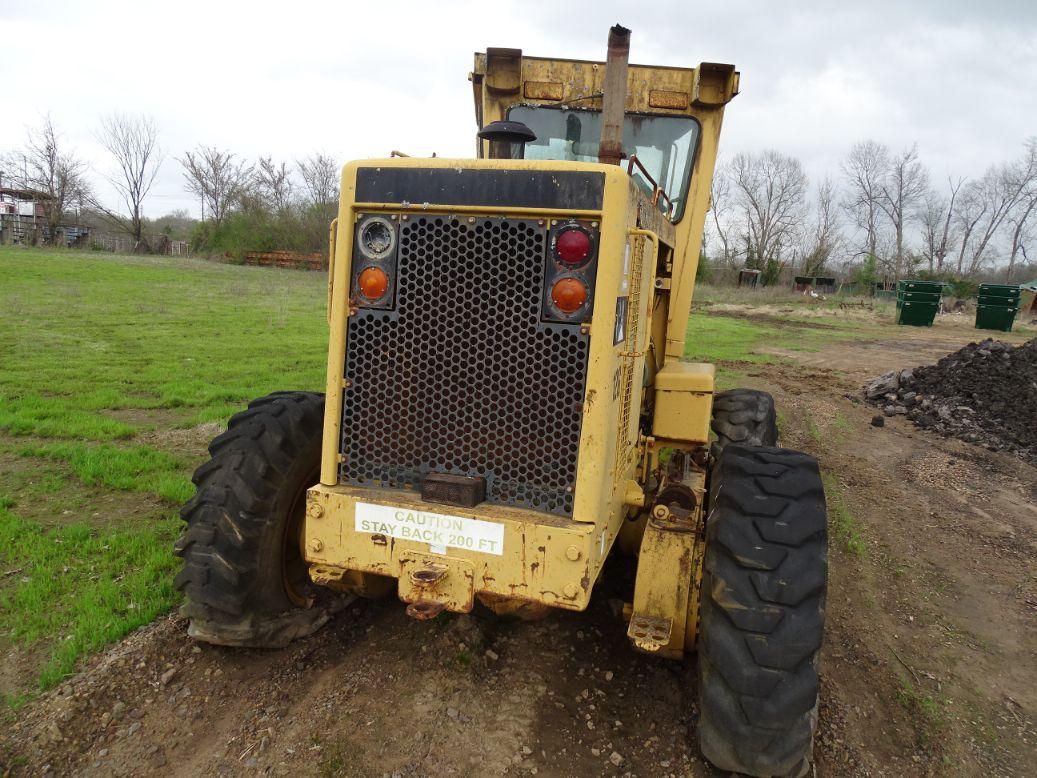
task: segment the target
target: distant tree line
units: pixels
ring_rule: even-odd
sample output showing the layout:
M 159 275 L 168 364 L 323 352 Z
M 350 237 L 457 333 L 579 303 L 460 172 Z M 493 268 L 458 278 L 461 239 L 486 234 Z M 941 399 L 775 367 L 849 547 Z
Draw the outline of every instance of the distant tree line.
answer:
M 865 281 L 925 275 L 947 278 L 999 277 L 1016 280 L 1037 275 L 1033 243 L 1037 230 L 1037 136 L 1025 142 L 1018 158 L 993 165 L 975 179 L 949 177 L 937 183 L 920 161 L 916 145 L 897 151 L 870 139 L 854 144 L 842 161 L 838 173 L 811 184 L 799 159 L 776 150 L 743 152 L 719 164 L 712 185 L 711 205 L 702 252 L 701 273 L 717 267 L 759 269 L 765 285 L 792 271 L 806 276 L 839 275 Z M 289 249 L 321 252 L 326 246 L 328 226 L 338 208 L 339 162 L 320 152 L 292 162 L 263 157 L 251 162 L 228 150 L 202 144 L 173 159 L 181 166 L 186 190 L 199 200 L 203 218 L 194 221 L 183 210 L 149 221 L 143 209 L 163 162 L 155 120 L 143 115 L 113 114 L 102 119 L 95 136 L 108 155 L 108 165 L 99 173 L 118 194 L 118 206 L 103 203 L 96 195 L 87 166 L 62 140 L 48 115 L 28 133 L 23 149 L 2 156 L 6 184 L 17 181 L 48 196 L 47 222 L 52 239 L 59 224 L 75 220 L 104 224 L 129 236 L 139 251 L 149 251 L 148 236 L 155 233 L 190 240 L 195 251 L 238 256 L 249 250 Z
M 772 283 L 789 270 L 804 276 L 840 275 L 864 281 L 922 276 L 956 279 L 999 276 L 1009 280 L 1037 275 L 1037 255 L 1032 254 L 1037 225 L 1037 137 L 1027 140 L 1018 159 L 990 166 L 978 179 L 952 178 L 934 185 L 930 172 L 919 160 L 917 145 L 897 151 L 869 139 L 853 145 L 843 160 L 838 174 L 811 185 L 800 161 L 779 151 L 742 152 L 718 166 L 712 185 L 712 201 L 703 248 L 704 272 L 717 267 L 760 269 L 763 283 Z
M 323 250 L 326 244 L 329 224 L 337 212 L 339 193 L 339 162 L 320 152 L 292 164 L 262 156 L 254 163 L 248 163 L 229 151 L 207 146 L 200 146 L 177 159 L 182 167 L 187 190 L 201 201 L 204 216 L 192 235 L 196 250 L 224 253 L 239 257 L 244 251 L 286 249 L 311 252 Z
M 338 209 L 340 163 L 319 152 L 290 163 L 263 156 L 251 164 L 229 151 L 202 145 L 174 159 L 182 168 L 186 190 L 200 200 L 202 219 L 194 219 L 183 209 L 153 220 L 145 216 L 145 205 L 164 160 L 158 141 L 158 129 L 152 117 L 114 113 L 102 119 L 95 136 L 107 153 L 107 164 L 97 175 L 107 181 L 118 197 L 116 206 L 101 200 L 90 177 L 91 169 L 62 139 L 49 116 L 43 117 L 39 127 L 29 129 L 23 148 L 0 156 L 3 185 L 35 191 L 44 197 L 47 228 L 44 243 L 58 240 L 60 225 L 77 224 L 113 230 L 129 237 L 136 251 L 148 252 L 156 235 L 189 240 L 195 252 L 241 256 L 245 251 L 283 249 L 314 252 L 326 249 L 328 226 Z

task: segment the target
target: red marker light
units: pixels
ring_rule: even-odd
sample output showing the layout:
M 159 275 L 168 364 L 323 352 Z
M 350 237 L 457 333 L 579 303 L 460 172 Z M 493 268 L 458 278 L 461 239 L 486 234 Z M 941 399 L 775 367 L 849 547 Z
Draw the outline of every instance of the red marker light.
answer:
M 576 228 L 571 228 L 561 231 L 556 240 L 555 250 L 559 259 L 567 265 L 577 265 L 583 262 L 590 253 L 591 245 L 590 238 L 583 230 Z
M 577 278 L 561 278 L 553 285 L 551 293 L 552 301 L 559 310 L 566 314 L 573 314 L 583 306 L 587 299 L 587 286 Z
M 368 267 L 359 274 L 357 281 L 360 290 L 364 297 L 371 301 L 375 301 L 383 297 L 387 292 L 389 281 L 388 277 L 382 269 L 375 267 Z

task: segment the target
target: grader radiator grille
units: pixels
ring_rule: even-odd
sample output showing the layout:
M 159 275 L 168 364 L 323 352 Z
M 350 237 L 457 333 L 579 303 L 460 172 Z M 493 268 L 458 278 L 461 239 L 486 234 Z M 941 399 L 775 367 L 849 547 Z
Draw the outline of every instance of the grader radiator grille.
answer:
M 532 220 L 435 216 L 400 220 L 394 307 L 388 310 L 360 309 L 348 319 L 340 478 L 348 484 L 419 489 L 424 476 L 433 472 L 485 477 L 488 502 L 533 508 L 563 515 L 572 514 L 589 342 L 576 325 L 541 322 L 547 226 Z

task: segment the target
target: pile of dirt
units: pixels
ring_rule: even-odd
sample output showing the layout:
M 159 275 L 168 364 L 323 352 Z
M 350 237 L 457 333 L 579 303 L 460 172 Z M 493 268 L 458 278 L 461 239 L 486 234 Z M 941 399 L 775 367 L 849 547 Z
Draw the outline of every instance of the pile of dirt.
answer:
M 1002 341 L 989 339 L 978 343 L 972 343 L 930 365 L 886 373 L 864 387 L 864 395 L 869 403 L 881 407 L 886 416 L 903 415 L 922 428 L 984 446 L 991 450 L 1012 452 L 1037 465 L 1037 365 L 1037 338 L 1017 347 Z

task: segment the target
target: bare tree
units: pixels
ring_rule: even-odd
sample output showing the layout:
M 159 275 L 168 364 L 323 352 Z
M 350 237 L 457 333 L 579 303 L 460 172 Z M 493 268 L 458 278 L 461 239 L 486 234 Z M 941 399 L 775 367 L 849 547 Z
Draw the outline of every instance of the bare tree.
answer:
M 322 153 L 316 153 L 305 159 L 298 161 L 297 165 L 310 203 L 317 208 L 323 221 L 330 222 L 337 204 L 339 195 L 339 166 L 332 158 Z
M 86 175 L 87 165 L 71 151 L 65 148 L 55 128 L 49 115 L 44 115 L 40 127 L 29 130 L 25 150 L 17 159 L 25 174 L 25 186 L 47 195 L 48 201 L 45 208 L 47 228 L 47 240 L 53 242 L 56 238 L 58 229 L 62 222 L 71 203 L 80 201 L 88 195 L 89 187 Z M 9 156 L 9 161 L 14 163 L 15 159 Z
M 883 194 L 883 188 L 890 166 L 889 151 L 886 146 L 871 140 L 855 143 L 842 165 L 843 174 L 846 180 L 847 199 L 844 204 L 858 228 L 864 231 L 864 244 L 861 253 L 870 256 L 877 256 L 880 234 L 879 220 L 882 212 L 879 204 Z
M 161 152 L 157 144 L 158 134 L 153 118 L 143 115 L 133 115 L 114 113 L 102 119 L 98 140 L 114 159 L 115 171 L 105 176 L 118 193 L 123 202 L 125 214 L 110 210 L 95 198 L 90 201 L 102 214 L 128 232 L 134 239 L 137 248 L 144 246 L 142 237 L 143 225 L 143 203 L 157 176 L 162 161 Z
M 775 280 L 787 251 L 795 244 L 803 225 L 804 207 L 807 179 L 799 160 L 774 150 L 766 150 L 758 153 L 740 153 L 732 160 L 731 175 L 737 206 L 744 229 L 743 238 L 748 266 L 763 270 L 765 277 Z
M 879 180 L 879 191 L 876 203 L 888 220 L 893 230 L 894 250 L 891 261 L 894 278 L 900 278 L 904 269 L 905 252 L 904 248 L 905 230 L 908 221 L 914 217 L 915 208 L 929 187 L 929 175 L 927 169 L 918 161 L 917 144 L 888 159 L 886 174 Z
M 269 207 L 280 213 L 287 211 L 291 204 L 294 187 L 291 171 L 285 163 L 276 164 L 271 157 L 260 157 L 255 176 L 255 185 L 260 195 Z
M 824 273 L 828 264 L 838 249 L 842 241 L 836 198 L 835 185 L 831 179 L 826 178 L 817 187 L 814 218 L 811 232 L 808 237 L 804 250 L 803 274 L 807 276 L 817 276 Z
M 968 193 L 975 202 L 974 213 L 976 217 L 967 234 L 963 234 L 962 247 L 959 257 L 959 272 L 970 276 L 978 272 L 986 258 L 987 250 L 1008 216 L 1013 212 L 1022 197 L 1029 179 L 1037 173 L 1037 169 L 1030 171 L 1021 171 L 1010 165 L 991 166 L 981 178 L 970 183 Z M 963 267 L 963 261 L 967 256 L 968 264 Z
M 253 178 L 253 168 L 242 162 L 235 161 L 235 155 L 229 151 L 222 151 L 214 147 L 199 145 L 195 152 L 188 151 L 179 161 L 184 169 L 184 177 L 189 191 L 202 200 L 203 208 L 208 207 L 209 216 L 217 228 L 221 225 L 230 208 L 246 194 Z
M 955 266 L 955 274 L 960 278 L 965 272 L 964 261 L 973 235 L 979 223 L 986 215 L 987 205 L 984 198 L 980 196 L 976 182 L 969 182 L 960 193 L 954 211 L 954 219 L 960 234 L 960 239 L 957 258 Z
M 1015 207 L 1008 217 L 1008 224 L 1010 228 L 1010 247 L 1009 260 L 1006 270 L 1006 281 L 1010 283 L 1019 254 L 1027 260 L 1026 244 L 1030 237 L 1030 228 L 1037 212 L 1037 137 L 1032 137 L 1027 141 L 1023 160 L 1014 169 L 1020 185 L 1020 195 Z
M 927 261 L 931 272 L 942 272 L 946 259 L 956 240 L 954 213 L 958 193 L 965 181 L 961 177 L 956 182 L 948 176 L 949 197 L 945 197 L 931 188 L 927 191 L 917 212 L 917 218 L 922 228 L 923 256 Z
M 710 213 L 713 229 L 716 234 L 722 251 L 722 262 L 726 265 L 730 265 L 735 255 L 734 248 L 730 239 L 730 217 L 732 208 L 731 187 L 731 182 L 726 165 L 717 164 L 711 184 Z

